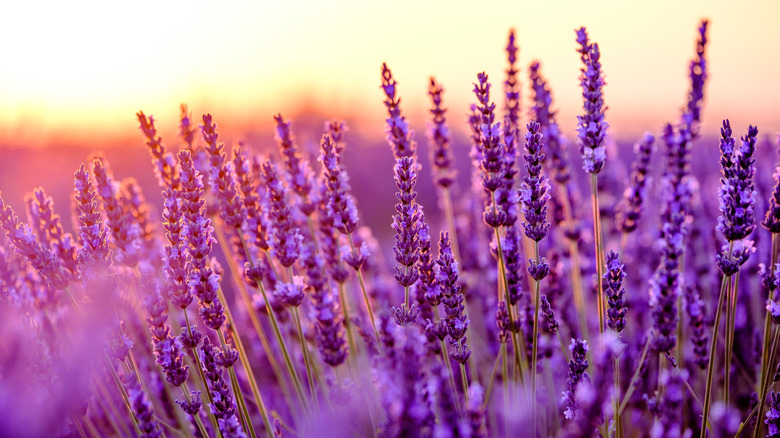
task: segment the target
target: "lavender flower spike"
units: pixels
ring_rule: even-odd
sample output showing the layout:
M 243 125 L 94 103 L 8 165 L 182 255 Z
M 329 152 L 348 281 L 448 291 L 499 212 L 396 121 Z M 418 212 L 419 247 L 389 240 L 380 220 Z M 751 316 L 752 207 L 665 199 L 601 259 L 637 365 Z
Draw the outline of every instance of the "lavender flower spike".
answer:
M 655 137 L 651 133 L 646 133 L 641 141 L 635 144 L 635 150 L 636 158 L 632 165 L 631 180 L 631 185 L 625 189 L 623 200 L 618 207 L 616 213 L 616 219 L 618 227 L 622 233 L 629 233 L 635 230 L 643 209 L 646 188 L 648 181 L 648 170 Z
M 18 218 L 10 206 L 6 205 L 0 196 L 0 223 L 5 230 L 7 238 L 16 249 L 17 254 L 26 257 L 39 274 L 48 280 L 49 284 L 56 289 L 64 289 L 68 284 L 68 276 L 56 254 L 37 240 L 31 228 L 26 224 L 20 224 Z M 104 248 L 108 255 L 108 248 L 104 238 Z
M 354 199 L 350 193 L 350 187 L 347 174 L 341 165 L 340 152 L 331 135 L 326 133 L 322 135 L 320 160 L 322 164 L 322 177 L 327 190 L 323 198 L 326 208 L 326 213 L 333 222 L 333 227 L 342 233 L 348 235 L 354 232 L 358 223 L 358 213 Z
M 396 321 L 400 325 L 407 325 L 413 323 L 416 319 L 419 309 L 416 305 L 410 303 L 409 296 L 409 287 L 416 283 L 419 278 L 419 272 L 417 264 L 419 257 L 419 232 L 422 225 L 422 208 L 416 201 L 417 193 L 414 189 L 417 181 L 417 164 L 415 159 L 411 157 L 397 158 L 395 168 L 397 192 L 396 196 L 399 202 L 395 207 L 396 213 L 393 217 L 393 222 L 392 226 L 395 231 L 395 240 L 394 253 L 397 264 L 395 268 L 394 278 L 405 288 L 405 301 L 401 308 L 393 308 Z
M 707 76 L 707 65 L 705 57 L 705 52 L 707 41 L 707 33 L 708 20 L 703 19 L 698 30 L 699 36 L 696 45 L 696 58 L 690 62 L 689 73 L 691 84 L 691 89 L 689 90 L 687 103 L 685 113 L 690 115 L 690 120 L 683 120 L 689 124 L 689 129 L 696 135 L 698 132 L 698 127 L 693 124 L 700 122 L 702 102 L 704 98 L 704 87 Z
M 567 419 L 572 419 L 576 416 L 577 406 L 575 395 L 577 391 L 578 384 L 583 380 L 588 381 L 589 377 L 586 371 L 588 367 L 587 353 L 589 349 L 586 341 L 579 339 L 571 339 L 571 343 L 569 347 L 571 354 L 571 358 L 569 364 L 567 383 L 568 390 L 564 392 L 562 401 L 566 403 L 566 409 L 564 414 Z
M 386 96 L 384 103 L 387 108 L 388 114 L 387 122 L 385 130 L 388 143 L 393 149 L 395 158 L 409 157 L 414 156 L 416 149 L 416 144 L 413 139 L 413 134 L 410 130 L 408 122 L 401 112 L 400 105 L 400 99 L 396 95 L 396 91 L 397 82 L 393 79 L 392 74 L 386 63 L 382 63 L 382 88 Z
M 755 166 L 755 161 L 752 157 L 755 150 L 755 146 L 758 129 L 752 125 L 748 129 L 748 135 L 743 137 L 740 150 L 734 150 L 734 140 L 731 136 L 731 128 L 728 120 L 724 120 L 722 129 L 720 145 L 722 156 L 721 161 L 723 174 L 722 185 L 719 191 L 719 199 L 721 215 L 718 219 L 718 224 L 716 228 L 729 241 L 739 240 L 748 236 L 755 228 L 755 203 L 756 193 L 754 180 Z
M 584 115 L 578 117 L 578 141 L 583 160 L 583 168 L 587 173 L 598 174 L 604 167 L 606 160 L 605 138 L 608 125 L 604 119 L 604 106 L 602 89 L 605 83 L 601 69 L 600 54 L 598 44 L 589 42 L 586 28 L 582 27 L 577 30 L 577 42 L 580 46 L 577 50 L 581 55 L 581 59 L 584 65 L 581 69 L 580 84 L 582 88 Z
M 470 322 L 464 312 L 464 297 L 461 291 L 462 287 L 459 280 L 458 262 L 454 258 L 451 250 L 448 232 L 441 232 L 439 246 L 439 255 L 437 262 L 436 284 L 440 287 L 443 296 L 442 301 L 445 309 L 448 332 L 453 344 L 458 351 L 451 356 L 463 365 L 467 361 L 470 351 L 465 345 L 465 336 Z
M 523 205 L 523 213 L 526 220 L 523 224 L 526 236 L 534 241 L 538 242 L 548 234 L 550 225 L 546 218 L 547 210 L 546 201 L 550 199 L 549 188 L 549 180 L 541 176 L 542 166 L 545 156 L 542 151 L 543 145 L 541 139 L 540 126 L 539 122 L 531 122 L 527 125 L 526 140 L 526 153 L 524 157 L 527 163 L 526 167 L 528 174 L 525 178 L 518 195 Z
M 552 95 L 547 82 L 539 71 L 540 63 L 536 61 L 531 64 L 529 72 L 534 94 L 534 105 L 532 109 L 535 120 L 540 123 L 542 132 L 551 160 L 551 171 L 552 177 L 558 184 L 566 184 L 570 179 L 570 170 L 568 161 L 566 145 L 555 117 L 557 112 L 552 110 Z
M 435 78 L 431 77 L 428 92 L 431 98 L 433 106 L 430 111 L 433 117 L 432 121 L 428 124 L 428 128 L 427 132 L 429 140 L 432 146 L 431 151 L 431 160 L 434 173 L 434 180 L 437 186 L 442 188 L 446 188 L 454 184 L 456 171 L 453 166 L 454 157 L 450 147 L 451 135 L 447 125 L 445 116 L 446 110 L 442 106 L 442 97 L 443 89 L 441 85 L 436 82 Z
M 776 165 L 773 176 L 775 183 L 764 220 L 762 223 L 763 227 L 772 233 L 780 233 L 780 165 Z M 780 145 L 780 135 L 777 140 Z
M 211 185 L 217 193 L 220 207 L 220 216 L 228 227 L 238 229 L 242 226 L 246 212 L 242 197 L 240 197 L 237 188 L 237 181 L 235 169 L 232 162 L 227 159 L 223 143 L 218 142 L 217 127 L 209 113 L 202 116 L 203 124 L 201 128 L 203 138 L 206 143 L 206 150 L 208 154 L 211 173 Z
M 608 308 L 607 312 L 608 318 L 608 326 L 618 334 L 625 328 L 626 322 L 626 308 L 625 304 L 623 284 L 626 274 L 624 270 L 624 265 L 620 261 L 618 257 L 618 253 L 614 251 L 609 251 L 606 256 L 606 264 L 607 272 L 603 275 L 604 285 L 604 292 L 608 302 Z
M 290 205 L 287 201 L 287 190 L 274 164 L 267 160 L 263 165 L 263 180 L 268 189 L 271 206 L 269 217 L 274 226 L 270 238 L 271 254 L 275 256 L 284 267 L 289 267 L 293 265 L 299 256 L 303 238 L 294 220 Z

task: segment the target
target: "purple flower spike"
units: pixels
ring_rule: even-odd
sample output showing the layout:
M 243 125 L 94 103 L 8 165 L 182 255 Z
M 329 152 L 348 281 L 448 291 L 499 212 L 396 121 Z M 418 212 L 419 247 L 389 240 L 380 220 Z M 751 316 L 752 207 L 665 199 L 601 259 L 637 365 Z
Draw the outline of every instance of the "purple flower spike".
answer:
M 626 315 L 627 309 L 625 304 L 623 284 L 626 274 L 624 270 L 624 265 L 620 261 L 618 257 L 618 253 L 614 251 L 607 252 L 605 264 L 607 271 L 603 276 L 604 286 L 603 290 L 608 302 L 608 307 L 607 311 L 609 327 L 619 333 L 625 328 L 626 322 Z
M 506 234 L 504 238 L 502 247 L 506 269 L 507 285 L 510 304 L 514 305 L 518 302 L 523 294 L 524 277 L 523 272 L 523 263 L 521 243 L 521 237 L 515 225 L 506 228 Z
M 395 231 L 395 240 L 394 253 L 397 264 L 395 270 L 394 278 L 404 287 L 408 287 L 416 283 L 419 277 L 417 263 L 419 256 L 419 231 L 422 225 L 422 208 L 416 201 L 417 193 L 414 189 L 417 181 L 417 163 L 411 156 L 396 159 L 395 174 L 396 185 L 398 189 L 396 196 L 399 201 L 395 207 L 396 213 L 393 217 L 393 222 L 392 226 Z
M 698 30 L 698 37 L 696 45 L 696 58 L 690 62 L 689 73 L 691 87 L 689 91 L 686 112 L 690 118 L 691 131 L 698 132 L 697 126 L 694 126 L 694 122 L 698 123 L 701 118 L 701 109 L 704 96 L 704 87 L 707 76 L 707 65 L 705 57 L 705 52 L 707 41 L 707 33 L 708 20 L 703 19 Z
M 454 183 L 456 172 L 453 166 L 454 158 L 450 147 L 451 135 L 447 124 L 445 115 L 446 111 L 442 106 L 442 97 L 443 89 L 432 76 L 427 93 L 430 95 L 433 105 L 430 111 L 433 117 L 432 121 L 428 125 L 427 135 L 431 144 L 431 159 L 434 175 L 434 181 L 439 187 L 446 188 L 450 186 Z
M 386 63 L 382 63 L 382 88 L 386 97 L 384 103 L 387 109 L 388 115 L 385 128 L 386 138 L 393 150 L 395 158 L 411 157 L 415 154 L 416 148 L 416 144 L 413 139 L 413 132 L 410 130 L 408 122 L 401 112 L 400 103 L 400 98 L 396 96 L 397 90 L 397 82 L 393 79 L 392 74 Z
M 567 384 L 568 390 L 563 393 L 563 401 L 566 405 L 566 409 L 564 414 L 567 419 L 571 419 L 575 417 L 577 409 L 576 395 L 578 383 L 583 380 L 588 381 L 589 377 L 586 371 L 589 364 L 586 357 L 589 349 L 586 340 L 572 339 L 569 348 L 571 355 L 569 362 Z
M 771 300 L 767 300 L 766 304 L 766 308 L 768 312 L 769 312 L 774 323 L 780 325 L 780 306 L 775 301 Z
M 652 345 L 657 352 L 669 352 L 677 343 L 676 329 L 678 321 L 677 298 L 681 292 L 680 275 L 678 270 L 683 247 L 683 236 L 682 225 L 685 217 L 680 214 L 674 214 L 670 223 L 665 223 L 662 230 L 663 236 L 663 254 L 660 264 L 650 282 L 650 300 L 651 312 L 654 320 Z
M 584 114 L 578 117 L 578 141 L 583 160 L 583 168 L 587 173 L 598 174 L 603 168 L 606 161 L 606 149 L 605 144 L 606 132 L 608 125 L 604 119 L 604 106 L 602 89 L 605 83 L 601 69 L 600 54 L 598 44 L 589 42 L 586 30 L 583 26 L 576 31 L 577 35 L 577 42 L 580 46 L 577 50 L 581 55 L 581 60 L 585 67 L 581 68 L 580 83 L 582 89 Z
M 550 225 L 547 221 L 547 202 L 550 198 L 549 189 L 549 182 L 547 178 L 542 177 L 542 166 L 545 156 L 543 152 L 542 136 L 539 122 L 531 122 L 527 125 L 526 142 L 525 146 L 526 152 L 524 156 L 528 173 L 524 178 L 519 193 L 520 200 L 522 201 L 525 220 L 524 225 L 526 237 L 538 242 L 548 234 Z
M 35 228 L 41 240 L 50 242 L 52 249 L 57 255 L 71 280 L 76 278 L 78 274 L 78 268 L 76 258 L 76 244 L 71 233 L 65 233 L 60 220 L 60 216 L 55 213 L 53 199 L 47 195 L 42 188 L 37 188 L 31 196 L 26 197 L 33 227 Z
M 636 229 L 642 213 L 644 200 L 646 196 L 646 187 L 648 183 L 648 173 L 651 155 L 655 139 L 652 134 L 646 133 L 641 141 L 635 144 L 635 150 L 636 157 L 632 166 L 631 179 L 631 185 L 625 189 L 623 200 L 620 204 L 616 212 L 617 225 L 621 232 L 626 233 L 630 233 Z
M 462 358 L 466 356 L 465 337 L 470 322 L 464 312 L 464 298 L 459 278 L 458 262 L 454 258 L 451 249 L 449 235 L 443 231 L 440 235 L 439 248 L 439 256 L 437 260 L 437 266 L 436 281 L 443 295 L 442 300 L 445 310 L 448 333 L 457 350 L 455 354 Z
M 211 186 L 216 192 L 219 200 L 220 210 L 220 216 L 227 226 L 238 229 L 242 226 L 246 212 L 242 198 L 238 194 L 236 173 L 233 163 L 227 160 L 223 143 L 218 142 L 217 127 L 210 114 L 204 114 L 201 129 L 203 138 L 206 143 L 206 150 L 208 154 L 211 173 L 210 178 Z
M 281 114 L 273 116 L 276 123 L 275 138 L 279 146 L 280 153 L 283 155 L 284 159 L 285 168 L 289 176 L 291 188 L 300 198 L 302 202 L 300 208 L 305 215 L 310 215 L 316 210 L 316 201 L 311 198 L 316 193 L 312 191 L 314 177 L 308 161 L 303 159 L 299 148 L 295 142 L 295 138 L 292 132 L 290 121 L 285 121 Z
M 269 217 L 274 226 L 270 238 L 271 254 L 275 256 L 284 267 L 291 267 L 298 258 L 303 238 L 294 220 L 290 205 L 287 200 L 287 190 L 274 164 L 267 160 L 262 166 L 264 182 L 268 190 L 271 206 Z
M 547 325 L 547 329 L 549 333 L 555 335 L 558 331 L 559 326 L 555 316 L 555 313 L 546 295 L 541 295 L 541 304 L 540 309 L 545 319 Z
M 173 155 L 167 152 L 162 142 L 162 138 L 157 135 L 157 131 L 154 125 L 154 118 L 151 116 L 148 117 L 141 111 L 136 114 L 140 124 L 140 128 L 146 139 L 146 143 L 152 157 L 152 160 L 155 166 L 155 171 L 160 187 L 166 188 L 178 189 L 180 184 L 179 180 L 179 176 Z
M 780 392 L 775 392 L 773 391 L 769 393 L 768 408 L 764 422 L 767 426 L 767 438 L 780 438 Z
M 540 67 L 540 63 L 537 60 L 530 65 L 530 77 L 533 93 L 534 91 L 534 105 L 532 109 L 535 119 L 541 126 L 541 132 L 545 141 L 551 160 L 551 170 L 552 178 L 560 184 L 566 184 L 570 179 L 570 171 L 565 144 L 557 122 L 555 118 L 556 112 L 551 109 L 552 101 L 552 96 L 548 84 L 539 71 Z
M 729 241 L 739 240 L 749 235 L 755 228 L 755 201 L 756 193 L 754 179 L 755 170 L 753 157 L 758 129 L 752 125 L 748 129 L 748 135 L 742 138 L 742 143 L 740 149 L 735 151 L 735 143 L 731 135 L 731 128 L 728 120 L 724 120 L 721 135 L 720 147 L 722 156 L 721 161 L 723 174 L 722 185 L 719 191 L 719 199 L 721 215 L 718 219 L 718 224 L 716 228 Z
M 111 254 L 108 242 L 107 231 L 98 208 L 96 194 L 88 173 L 83 163 L 75 175 L 75 186 L 78 215 L 81 247 L 78 256 L 78 261 L 80 272 L 88 277 L 97 273 L 103 274 L 111 263 Z
M 542 280 L 548 275 L 550 270 L 549 265 L 546 260 L 546 258 L 541 258 L 541 260 L 529 259 L 529 264 L 528 271 L 530 276 L 537 282 Z
M 775 183 L 771 196 L 764 220 L 762 224 L 764 228 L 773 233 L 780 233 L 780 165 L 776 165 L 773 176 Z M 780 146 L 780 137 L 779 135 L 777 141 Z
M 686 309 L 689 316 L 692 334 L 691 341 L 693 345 L 695 363 L 703 370 L 706 369 L 709 360 L 708 353 L 708 341 L 709 339 L 704 326 L 705 314 L 705 305 L 696 287 L 692 285 L 686 285 L 685 290 Z
M 358 213 L 354 199 L 350 192 L 349 178 L 341 163 L 341 156 L 336 143 L 330 134 L 324 134 L 320 143 L 321 147 L 320 161 L 322 165 L 322 176 L 327 190 L 322 199 L 326 206 L 326 212 L 335 229 L 344 234 L 348 235 L 354 232 L 358 223 Z
M 143 438 L 156 438 L 162 436 L 159 425 L 154 413 L 154 408 L 151 402 L 139 383 L 134 380 L 126 383 L 128 401 L 135 417 L 137 421 L 137 424 Z

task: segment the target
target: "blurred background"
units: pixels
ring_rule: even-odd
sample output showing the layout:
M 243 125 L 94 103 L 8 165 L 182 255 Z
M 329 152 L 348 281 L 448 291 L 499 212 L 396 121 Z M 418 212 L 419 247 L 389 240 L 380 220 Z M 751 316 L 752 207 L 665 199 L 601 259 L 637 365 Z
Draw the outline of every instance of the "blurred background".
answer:
M 497 85 L 504 79 L 506 39 L 510 28 L 516 29 L 523 100 L 523 123 L 527 122 L 529 62 L 539 60 L 552 89 L 560 126 L 572 140 L 582 100 L 578 84 L 580 61 L 575 49 L 575 28 L 586 25 L 592 40 L 599 43 L 606 80 L 605 98 L 611 137 L 622 154 L 645 131 L 658 132 L 662 124 L 677 120 L 688 89 L 688 63 L 693 56 L 699 20 L 709 17 L 708 72 L 703 119 L 703 136 L 696 147 L 715 147 L 721 119 L 730 118 L 737 134 L 743 135 L 749 123 L 757 125 L 765 139 L 780 129 L 780 27 L 780 2 L 685 1 L 579 1 L 573 0 L 482 2 L 401 0 L 382 2 L 360 0 L 219 2 L 141 0 L 132 2 L 14 2 L 4 5 L 0 53 L 0 188 L 6 201 L 17 209 L 23 208 L 22 195 L 40 184 L 55 197 L 66 222 L 73 172 L 92 150 L 104 150 L 118 178 L 134 176 L 142 182 L 151 201 L 160 199 L 135 115 L 140 109 L 156 118 L 158 130 L 169 149 L 177 149 L 179 103 L 187 102 L 196 122 L 202 113 L 212 113 L 227 144 L 243 139 L 258 150 L 276 150 L 272 132 L 273 114 L 280 113 L 291 120 L 299 141 L 315 154 L 323 122 L 333 118 L 347 119 L 350 128 L 347 164 L 360 203 L 377 202 L 380 222 L 388 229 L 393 199 L 391 153 L 384 141 L 384 109 L 379 66 L 386 61 L 398 82 L 403 110 L 416 132 L 424 167 L 427 162 L 427 141 L 424 134 L 429 105 L 427 82 L 432 74 L 445 88 L 444 98 L 458 156 L 461 181 L 468 182 L 466 117 L 477 72 L 486 71 Z M 501 108 L 500 86 L 494 87 L 494 98 Z M 432 186 L 425 170 L 423 192 Z M 577 154 L 573 142 L 569 147 L 573 159 Z M 434 203 L 432 194 L 422 202 Z

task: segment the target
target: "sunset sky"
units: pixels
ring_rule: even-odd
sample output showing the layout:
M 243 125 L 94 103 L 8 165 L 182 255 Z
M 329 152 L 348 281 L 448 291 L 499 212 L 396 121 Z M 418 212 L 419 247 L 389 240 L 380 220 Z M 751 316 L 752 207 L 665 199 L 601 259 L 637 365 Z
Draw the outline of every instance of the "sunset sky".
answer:
M 383 110 L 380 82 L 380 64 L 387 61 L 398 81 L 403 108 L 414 126 L 421 127 L 427 118 L 426 80 L 434 74 L 445 87 L 445 98 L 454 125 L 462 127 L 476 73 L 485 70 L 495 82 L 503 80 L 506 38 L 510 27 L 517 31 L 525 109 L 528 105 L 527 65 L 534 59 L 541 60 L 543 73 L 550 80 L 564 130 L 573 132 L 581 103 L 578 86 L 579 58 L 575 50 L 575 29 L 584 24 L 601 49 L 607 84 L 605 95 L 612 135 L 629 138 L 675 119 L 686 98 L 688 61 L 693 57 L 697 26 L 702 17 L 711 19 L 708 53 L 710 80 L 707 85 L 704 117 L 705 129 L 714 133 L 721 118 L 730 118 L 739 132 L 750 122 L 767 134 L 780 130 L 780 2 L 686 1 L 591 1 L 571 0 L 484 2 L 405 0 L 381 2 L 371 0 L 335 1 L 211 2 L 204 1 L 62 2 L 12 2 L 4 7 L 0 36 L 3 42 L 0 75 L 0 146 L 47 145 L 67 140 L 72 142 L 109 141 L 113 138 L 138 138 L 134 114 L 139 110 L 156 115 L 163 135 L 174 136 L 179 102 L 188 102 L 195 115 L 210 111 L 225 132 L 236 134 L 267 129 L 276 111 L 294 117 L 299 110 L 314 110 L 326 117 L 353 118 L 353 129 L 382 138 Z

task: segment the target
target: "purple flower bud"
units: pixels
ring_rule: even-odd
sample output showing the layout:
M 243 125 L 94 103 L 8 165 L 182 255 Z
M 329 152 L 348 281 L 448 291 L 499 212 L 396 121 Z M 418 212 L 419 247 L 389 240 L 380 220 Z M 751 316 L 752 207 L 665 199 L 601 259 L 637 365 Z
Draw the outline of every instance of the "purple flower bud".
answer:
M 283 283 L 281 282 L 277 283 L 274 293 L 285 305 L 293 307 L 298 307 L 303 301 L 305 297 L 304 290 L 305 284 L 302 276 L 293 276 L 293 283 Z
M 529 264 L 528 271 L 530 276 L 536 281 L 540 281 L 548 275 L 550 270 L 545 257 L 540 260 L 529 259 Z
M 445 115 L 446 111 L 442 106 L 442 98 L 443 88 L 431 76 L 428 91 L 432 101 L 432 108 L 430 111 L 433 117 L 428 126 L 427 134 L 431 145 L 431 161 L 434 174 L 434 181 L 439 187 L 446 188 L 452 185 L 455 180 L 456 171 L 453 166 L 454 157 L 450 147 L 451 135 L 447 124 Z
M 546 295 L 541 295 L 541 305 L 540 309 L 545 319 L 547 325 L 547 329 L 549 333 L 553 335 L 557 333 L 559 328 L 558 323 L 556 319 L 554 311 Z
M 648 181 L 648 169 L 655 139 L 653 135 L 646 133 L 641 141 L 635 144 L 635 149 L 636 158 L 632 165 L 631 180 L 631 185 L 625 189 L 622 201 L 617 208 L 616 215 L 618 227 L 623 233 L 629 233 L 635 230 L 639 219 L 642 213 L 644 200 L 646 195 L 645 191 Z
M 413 132 L 409 129 L 409 125 L 405 117 L 402 115 L 400 107 L 400 98 L 396 97 L 396 89 L 397 83 L 393 78 L 390 70 L 384 62 L 382 65 L 382 88 L 386 96 L 384 103 L 387 109 L 388 116 L 385 129 L 387 142 L 393 149 L 395 158 L 411 157 L 415 154 L 416 148 L 416 144 L 413 139 Z

